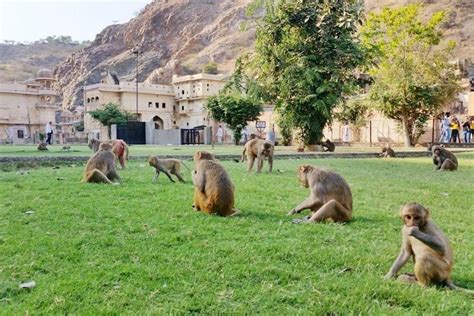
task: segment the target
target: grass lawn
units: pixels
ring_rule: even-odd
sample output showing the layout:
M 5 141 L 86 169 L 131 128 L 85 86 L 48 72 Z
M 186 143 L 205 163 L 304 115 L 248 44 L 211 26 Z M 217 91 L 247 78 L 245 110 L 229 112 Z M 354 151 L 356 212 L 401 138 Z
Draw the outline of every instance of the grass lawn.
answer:
M 214 149 L 210 146 L 203 145 L 175 146 L 141 145 L 130 145 L 130 156 L 141 156 L 165 154 L 186 155 L 193 154 L 197 150 L 205 150 L 215 154 L 241 154 L 244 146 L 223 145 L 225 146 L 215 145 Z M 63 145 L 54 145 L 48 146 L 49 151 L 38 151 L 36 148 L 37 145 L 0 145 L 0 157 L 33 156 L 91 156 L 91 151 L 87 145 L 71 145 L 71 149 L 67 151 L 62 150 Z M 336 146 L 336 152 L 379 152 L 380 148 L 377 144 L 372 147 L 362 146 Z M 295 153 L 295 146 L 275 146 L 275 153 Z M 412 148 L 397 148 L 394 150 L 413 151 L 425 151 L 426 148 Z
M 433 219 L 449 238 L 453 246 L 455 263 L 452 275 L 456 284 L 474 290 L 474 205 L 473 201 L 474 153 L 457 154 L 461 166 L 457 172 L 435 172 L 430 158 L 372 159 L 275 160 L 275 174 L 246 175 L 244 165 L 228 161 L 223 162 L 236 187 L 236 205 L 242 213 L 234 218 L 221 218 L 192 211 L 192 188 L 189 171 L 184 172 L 188 183 L 172 183 L 162 174 L 157 184 L 152 184 L 153 169 L 141 161 L 130 161 L 127 170 L 118 170 L 124 182 L 120 187 L 79 183 L 84 166 L 32 169 L 27 172 L 0 172 L 0 310 L 5 314 L 110 313 L 236 313 L 387 314 L 404 314 L 469 315 L 474 313 L 474 301 L 468 294 L 436 288 L 425 289 L 382 279 L 399 252 L 401 223 L 398 217 L 399 206 L 415 200 L 430 209 Z M 297 183 L 295 172 L 297 166 L 304 163 L 329 167 L 340 173 L 351 186 L 354 198 L 354 220 L 347 224 L 323 224 L 293 225 L 286 213 L 309 193 Z M 32 280 L 37 283 L 34 289 L 19 289 L 19 284 Z M 414 268 L 410 262 L 401 272 L 410 271 Z

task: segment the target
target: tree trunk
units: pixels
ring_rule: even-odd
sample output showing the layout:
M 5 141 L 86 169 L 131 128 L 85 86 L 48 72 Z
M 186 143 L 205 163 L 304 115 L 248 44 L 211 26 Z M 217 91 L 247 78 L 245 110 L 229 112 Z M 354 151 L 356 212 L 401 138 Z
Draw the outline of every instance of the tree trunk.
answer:
M 404 143 L 406 147 L 412 147 L 411 140 L 411 132 L 409 127 L 408 120 L 406 117 L 403 117 L 402 120 L 403 129 L 404 137 Z

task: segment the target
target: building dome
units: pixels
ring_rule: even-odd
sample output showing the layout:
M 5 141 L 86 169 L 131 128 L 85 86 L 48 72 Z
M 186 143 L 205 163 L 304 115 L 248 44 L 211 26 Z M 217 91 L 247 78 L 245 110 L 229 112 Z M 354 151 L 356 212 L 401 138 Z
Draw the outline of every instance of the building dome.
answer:
M 71 111 L 67 110 L 65 110 L 61 112 L 61 116 L 63 117 L 68 116 L 72 116 L 72 115 Z
M 37 77 L 40 78 L 49 78 L 53 79 L 54 77 L 52 71 L 48 69 L 44 68 L 45 69 L 40 69 L 37 73 Z

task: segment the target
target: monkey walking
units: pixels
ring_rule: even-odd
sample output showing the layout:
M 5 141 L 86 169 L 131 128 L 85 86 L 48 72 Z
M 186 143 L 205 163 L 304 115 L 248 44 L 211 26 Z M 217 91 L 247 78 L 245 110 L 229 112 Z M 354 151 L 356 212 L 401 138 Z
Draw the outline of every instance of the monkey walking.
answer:
M 289 212 L 288 215 L 296 214 L 306 209 L 310 209 L 313 213 L 312 215 L 299 219 L 294 220 L 293 223 L 312 222 L 319 222 L 327 220 L 331 220 L 335 222 L 346 222 L 351 220 L 352 216 L 352 194 L 349 186 L 345 180 L 338 174 L 332 171 L 307 165 L 303 165 L 299 167 L 297 174 L 299 180 L 305 188 L 310 188 L 310 196 Z
M 263 166 L 263 162 L 266 156 L 268 159 L 269 167 L 269 171 L 271 174 L 273 166 L 274 146 L 270 141 L 263 140 L 255 138 L 248 141 L 245 145 L 242 154 L 241 162 L 244 162 L 247 156 L 248 164 L 247 172 L 250 172 L 253 168 L 254 162 L 256 158 L 257 161 L 257 173 L 261 172 Z
M 112 150 L 111 144 L 107 143 L 102 143 L 99 147 L 98 151 L 90 157 L 86 164 L 83 176 L 82 182 L 96 183 L 119 184 L 113 182 L 117 181 L 122 181 L 116 170 L 115 163 L 115 156 Z
M 231 216 L 237 214 L 238 210 L 234 208 L 234 187 L 227 172 L 214 158 L 209 152 L 199 151 L 194 154 L 194 160 L 196 164 L 195 168 L 192 172 L 192 180 L 195 187 L 193 201 L 193 208 L 198 211 L 201 211 L 208 214 L 213 214 L 223 216 Z
M 469 290 L 458 287 L 451 281 L 450 276 L 453 264 L 453 256 L 452 249 L 448 240 L 440 229 L 429 219 L 429 210 L 417 203 L 409 203 L 402 207 L 400 215 L 403 222 L 402 233 L 402 246 L 399 255 L 386 275 L 384 279 L 390 279 L 395 277 L 397 273 L 406 263 L 412 256 L 415 263 L 415 274 L 402 274 L 398 279 L 405 282 L 412 283 L 417 283 L 424 287 L 431 285 L 443 285 L 452 289 L 456 289 L 474 293 L 474 291 Z
M 172 183 L 176 181 L 171 177 L 170 173 L 176 176 L 180 182 L 185 182 L 182 175 L 180 171 L 181 169 L 181 164 L 189 170 L 189 168 L 181 161 L 177 159 L 160 159 L 155 156 L 150 156 L 148 159 L 149 165 L 155 168 L 155 174 L 153 178 L 153 183 L 156 183 L 161 171 L 169 178 Z
M 381 153 L 379 155 L 380 158 L 391 158 L 395 157 L 395 151 L 389 146 L 391 145 L 387 145 L 381 148 Z
M 125 161 L 128 160 L 129 153 L 129 149 L 128 146 L 125 141 L 119 139 L 107 141 L 102 141 L 95 139 L 91 139 L 88 143 L 89 148 L 93 150 L 93 152 L 97 152 L 101 143 L 109 143 L 112 147 L 112 151 L 115 155 L 117 159 L 118 159 L 122 169 L 125 169 L 126 164 Z
M 438 145 L 434 145 L 436 146 L 432 146 L 431 151 L 432 149 L 433 163 L 436 165 L 435 170 L 445 170 L 452 171 L 457 170 L 458 166 L 458 162 L 456 157 L 453 153 L 442 147 Z

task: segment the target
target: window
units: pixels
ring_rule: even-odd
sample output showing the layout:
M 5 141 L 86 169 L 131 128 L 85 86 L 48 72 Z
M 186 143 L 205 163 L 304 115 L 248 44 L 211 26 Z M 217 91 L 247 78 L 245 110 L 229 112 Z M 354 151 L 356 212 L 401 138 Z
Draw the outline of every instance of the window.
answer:
M 207 87 L 211 86 L 209 85 L 211 84 L 207 83 Z
M 22 139 L 24 138 L 24 131 L 22 130 L 17 130 L 17 138 Z
M 87 103 L 90 103 L 90 98 L 87 98 Z
M 181 106 L 181 110 L 185 111 L 184 110 L 184 106 Z
M 186 94 L 185 93 L 184 89 L 183 91 L 182 89 L 182 95 Z
M 163 109 L 166 108 L 166 103 L 162 103 L 162 107 Z
M 189 126 L 189 122 L 187 122 L 186 125 Z
M 173 111 L 176 111 L 176 107 L 174 105 L 173 107 Z
M 152 106 L 152 102 L 148 102 L 148 107 L 150 108 Z
M 155 104 L 155 108 L 159 108 L 159 102 L 156 102 Z
M 97 102 L 99 101 L 99 97 L 97 96 L 95 99 L 96 103 Z

